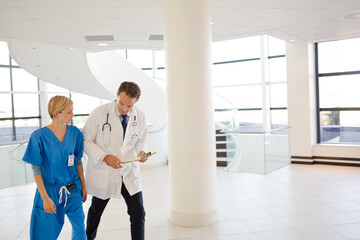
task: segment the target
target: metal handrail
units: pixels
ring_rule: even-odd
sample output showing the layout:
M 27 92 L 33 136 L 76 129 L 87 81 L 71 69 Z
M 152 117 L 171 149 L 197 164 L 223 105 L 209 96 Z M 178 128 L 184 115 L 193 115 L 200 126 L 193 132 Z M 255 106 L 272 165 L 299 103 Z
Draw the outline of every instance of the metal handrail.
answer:
M 18 144 L 28 143 L 29 140 L 18 140 L 20 141 L 5 142 L 1 143 L 0 141 L 0 146 L 4 146 Z
M 287 127 L 279 128 L 268 131 L 223 131 L 223 130 L 219 132 L 224 133 L 233 133 L 250 134 L 248 133 L 253 134 L 258 134 L 271 133 L 287 129 L 291 128 L 292 127 L 288 126 Z

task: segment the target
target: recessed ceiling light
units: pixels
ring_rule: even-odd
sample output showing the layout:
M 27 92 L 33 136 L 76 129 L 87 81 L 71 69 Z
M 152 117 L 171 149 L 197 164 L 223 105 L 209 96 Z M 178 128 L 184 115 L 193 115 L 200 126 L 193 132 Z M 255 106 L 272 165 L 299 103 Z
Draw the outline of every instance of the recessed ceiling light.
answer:
M 215 23 L 213 22 L 209 23 L 212 25 Z
M 345 14 L 342 18 L 341 16 L 341 19 L 346 20 L 360 20 L 360 11 L 354 11 L 350 13 L 346 15 Z
M 88 42 L 92 42 L 96 41 L 94 42 L 107 41 L 113 41 L 115 40 L 113 35 L 87 35 L 89 36 L 85 36 L 85 37 Z
M 97 46 L 108 46 L 108 43 L 98 43 Z
M 69 48 L 70 50 L 74 50 L 74 48 L 72 47 Z
M 164 40 L 164 36 L 162 35 L 149 35 L 149 39 L 147 40 L 153 41 L 160 40 Z
M 290 42 L 294 42 L 296 40 L 291 39 Z

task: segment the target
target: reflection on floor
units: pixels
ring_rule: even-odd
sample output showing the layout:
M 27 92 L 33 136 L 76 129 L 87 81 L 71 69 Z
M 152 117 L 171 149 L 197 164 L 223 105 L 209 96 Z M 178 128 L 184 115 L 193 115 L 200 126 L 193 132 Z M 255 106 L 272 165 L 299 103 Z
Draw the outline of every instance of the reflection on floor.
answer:
M 219 222 L 213 225 L 197 228 L 185 228 L 173 225 L 168 221 L 167 214 L 169 206 L 169 184 L 167 167 L 142 170 L 145 206 L 147 215 L 146 220 L 146 239 L 153 240 L 171 239 L 234 240 L 272 239 L 277 240 L 288 240 L 307 239 L 322 240 L 345 239 L 360 239 L 360 168 L 318 165 L 296 165 L 292 164 L 268 175 L 245 174 L 224 172 L 224 168 L 218 168 L 218 178 L 217 182 L 218 198 Z M 0 190 L 0 239 L 29 239 L 29 224 L 35 185 L 30 185 Z M 125 205 L 122 200 L 112 199 L 105 211 L 101 223 L 97 239 L 109 240 L 114 239 L 130 239 L 129 223 Z M 71 226 L 67 220 L 59 239 L 71 239 Z M 86 213 L 90 203 L 90 196 L 84 206 Z

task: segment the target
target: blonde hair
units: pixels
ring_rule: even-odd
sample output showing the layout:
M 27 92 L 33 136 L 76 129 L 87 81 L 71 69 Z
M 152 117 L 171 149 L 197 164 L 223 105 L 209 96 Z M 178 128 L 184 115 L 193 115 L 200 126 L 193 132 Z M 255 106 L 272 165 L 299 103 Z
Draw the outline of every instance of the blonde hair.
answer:
M 48 112 L 51 118 L 53 119 L 55 113 L 58 112 L 60 113 L 68 107 L 72 105 L 73 105 L 73 101 L 69 98 L 64 96 L 60 96 L 58 95 L 53 97 L 49 100 L 48 107 Z

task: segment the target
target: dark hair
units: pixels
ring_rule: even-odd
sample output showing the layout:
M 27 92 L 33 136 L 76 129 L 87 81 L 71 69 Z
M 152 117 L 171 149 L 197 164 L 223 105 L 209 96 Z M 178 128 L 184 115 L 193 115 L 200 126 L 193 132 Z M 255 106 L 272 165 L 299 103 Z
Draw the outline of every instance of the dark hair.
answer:
M 121 92 L 125 92 L 127 96 L 131 97 L 132 98 L 136 98 L 138 100 L 141 94 L 141 91 L 139 87 L 136 83 L 132 82 L 122 82 L 118 90 L 117 95 L 118 96 L 119 96 Z

